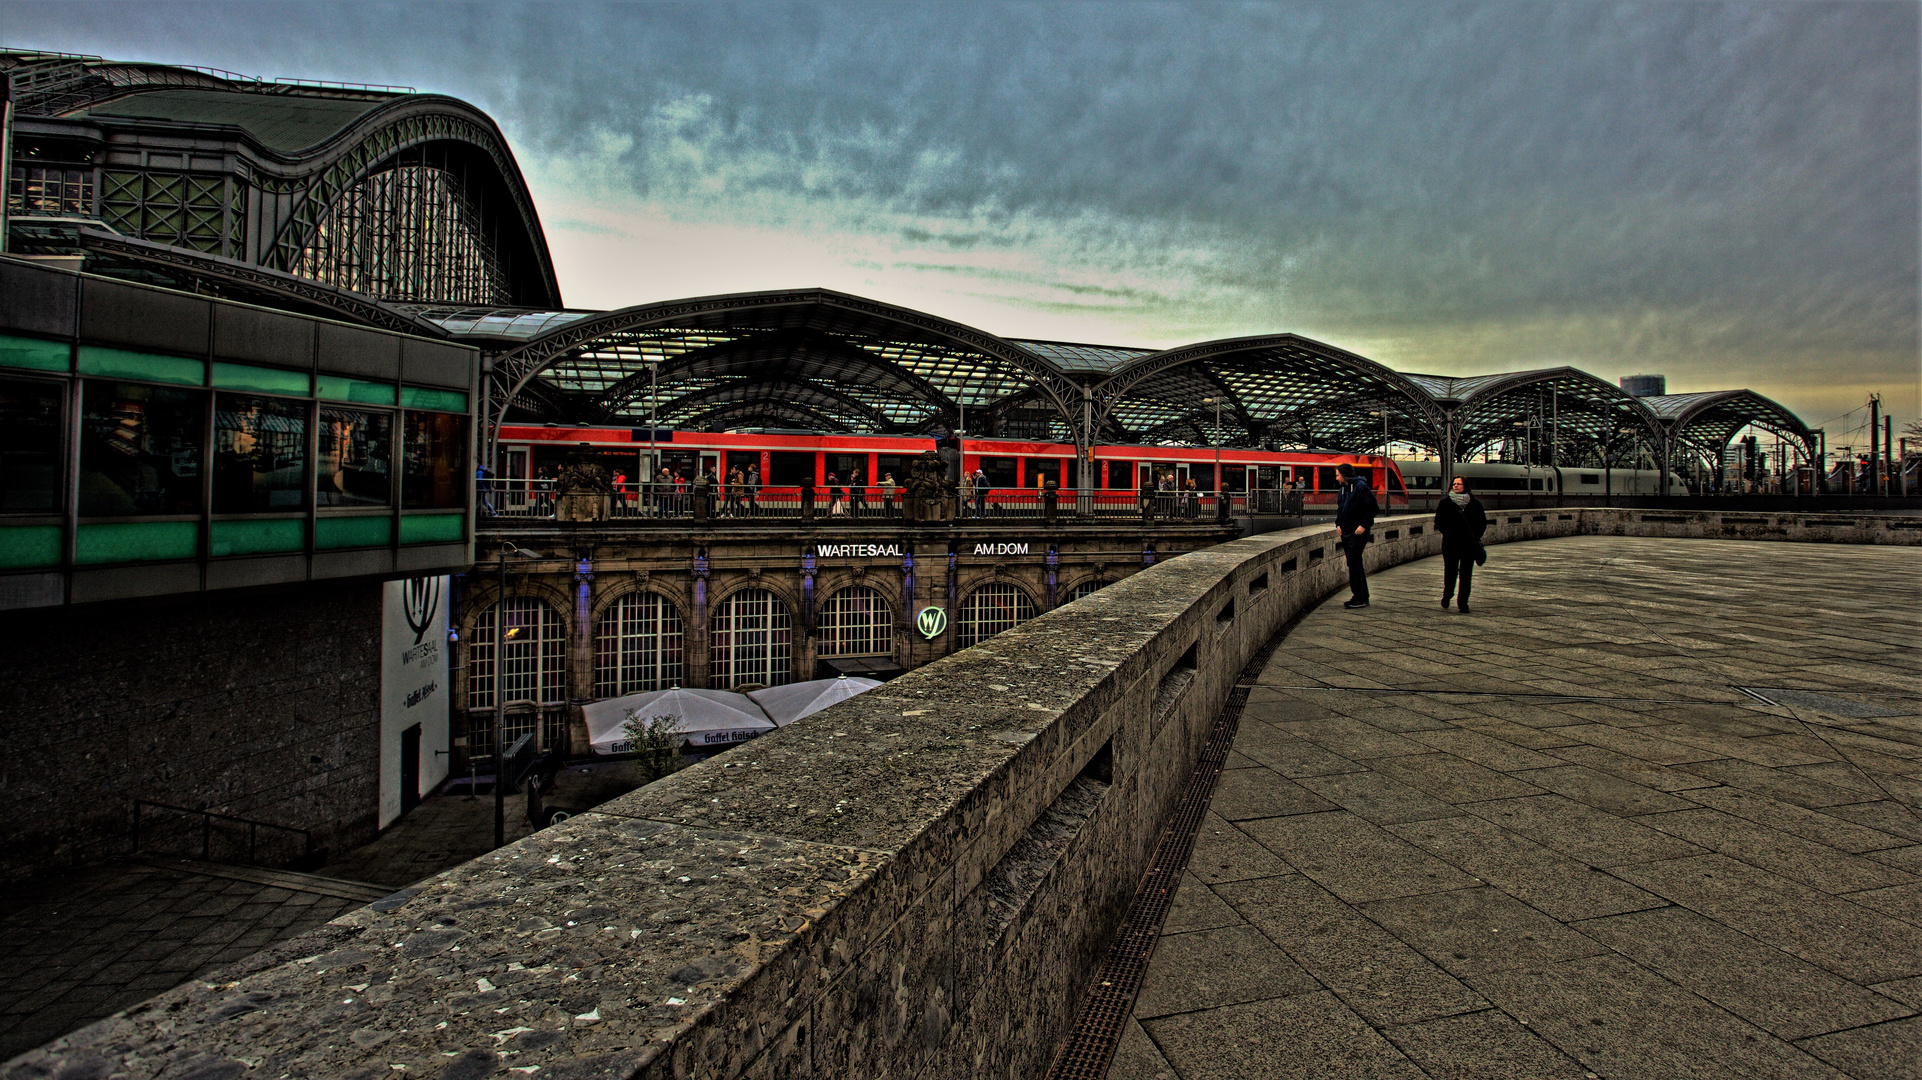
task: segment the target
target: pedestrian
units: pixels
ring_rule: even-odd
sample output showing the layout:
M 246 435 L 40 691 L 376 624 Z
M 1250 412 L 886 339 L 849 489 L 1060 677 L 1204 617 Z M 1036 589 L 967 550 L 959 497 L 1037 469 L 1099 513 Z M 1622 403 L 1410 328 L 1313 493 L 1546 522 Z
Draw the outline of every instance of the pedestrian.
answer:
M 1485 560 L 1482 539 L 1488 521 L 1483 505 L 1473 496 L 1469 482 L 1463 476 L 1455 476 L 1450 493 L 1440 501 L 1434 520 L 1435 530 L 1443 536 L 1444 593 L 1440 605 L 1445 610 L 1453 598 L 1462 614 L 1470 613 L 1469 596 L 1473 571 L 1476 565 Z
M 626 476 L 624 470 L 618 469 L 614 472 L 612 480 L 614 511 L 615 516 L 624 516 L 626 505 Z
M 750 516 L 754 516 L 758 511 L 758 490 L 761 483 L 761 474 L 757 463 L 750 464 L 746 474 L 747 493 L 747 509 Z
M 1336 466 L 1341 485 L 1336 523 L 1349 570 L 1351 598 L 1344 604 L 1344 608 L 1357 609 L 1369 606 L 1369 591 L 1363 558 L 1366 545 L 1373 540 L 1372 529 L 1377 511 L 1376 499 L 1365 478 L 1360 477 L 1352 464 L 1344 462 Z
M 730 469 L 727 479 L 727 491 L 725 505 L 725 511 L 728 516 L 740 516 L 743 510 L 742 489 L 745 483 L 745 475 L 738 465 Z
M 891 472 L 884 472 L 880 482 L 880 487 L 885 517 L 892 519 L 895 513 L 894 506 L 894 500 L 896 484 Z
M 843 491 L 836 473 L 831 471 L 826 474 L 826 484 L 829 490 L 830 500 L 828 508 L 828 515 L 833 516 L 845 515 L 846 511 Z
M 867 502 L 865 492 L 865 475 L 862 469 L 857 467 L 851 472 L 849 480 L 851 503 L 850 509 L 851 513 L 857 511 L 864 513 L 867 507 Z
M 975 517 L 986 517 L 989 488 L 989 478 L 983 469 L 977 464 L 977 469 L 971 474 L 970 479 L 973 489 L 975 501 Z

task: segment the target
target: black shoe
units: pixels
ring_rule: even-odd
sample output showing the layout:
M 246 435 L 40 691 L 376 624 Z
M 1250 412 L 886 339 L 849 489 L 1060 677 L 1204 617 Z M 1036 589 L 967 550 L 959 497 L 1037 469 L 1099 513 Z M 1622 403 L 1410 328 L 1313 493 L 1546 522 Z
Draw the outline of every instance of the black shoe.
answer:
M 1460 604 L 1457 609 L 1459 613 L 1465 614 L 1469 614 L 1470 610 L 1469 606 L 1465 604 Z
M 1365 608 L 1369 606 L 1369 601 L 1364 599 L 1353 599 L 1343 604 L 1344 608 L 1353 609 Z
M 1444 609 L 1449 608 L 1452 598 L 1451 596 L 1444 596 L 1440 602 L 1440 606 Z

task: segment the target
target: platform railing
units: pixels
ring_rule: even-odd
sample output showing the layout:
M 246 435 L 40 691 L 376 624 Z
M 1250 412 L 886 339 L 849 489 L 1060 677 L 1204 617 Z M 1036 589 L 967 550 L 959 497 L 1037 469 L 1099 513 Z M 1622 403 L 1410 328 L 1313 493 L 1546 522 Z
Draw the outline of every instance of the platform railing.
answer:
M 593 519 L 631 524 L 708 522 L 735 525 L 776 522 L 856 520 L 882 522 L 904 518 L 911 498 L 904 487 L 873 485 L 782 486 L 770 485 L 721 485 L 714 487 L 629 482 L 601 494 Z M 957 523 L 1017 520 L 1133 520 L 1166 524 L 1205 524 L 1249 512 L 1252 498 L 1257 512 L 1301 513 L 1298 493 L 1279 491 L 1258 492 L 1094 490 L 994 487 L 979 489 L 963 485 L 952 499 L 949 518 Z M 564 499 L 547 480 L 479 480 L 477 484 L 481 521 L 551 521 L 564 516 Z

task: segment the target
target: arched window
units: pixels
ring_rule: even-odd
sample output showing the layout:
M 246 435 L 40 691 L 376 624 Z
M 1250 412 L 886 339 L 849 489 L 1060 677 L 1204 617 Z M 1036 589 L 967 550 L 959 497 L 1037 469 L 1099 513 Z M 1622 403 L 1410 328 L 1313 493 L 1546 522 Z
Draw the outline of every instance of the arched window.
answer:
M 818 655 L 822 657 L 841 657 L 887 655 L 892 653 L 892 612 L 883 594 L 873 587 L 856 586 L 838 591 L 822 606 L 820 614 Z
M 996 582 L 981 586 L 963 602 L 957 628 L 958 646 L 964 649 L 1036 616 L 1038 610 L 1025 593 L 1012 584 Z
M 649 591 L 624 594 L 605 610 L 598 621 L 596 639 L 595 695 L 607 698 L 679 685 L 683 674 L 684 628 L 679 610 L 667 597 Z
M 1089 579 L 1078 584 L 1068 592 L 1062 603 L 1066 604 L 1092 594 L 1105 586 L 1106 582 L 1099 579 Z
M 505 662 L 501 667 L 505 702 L 528 701 L 550 703 L 566 701 L 565 654 L 565 634 L 561 617 L 553 608 L 536 598 L 513 597 L 482 612 L 474 627 L 469 656 L 469 706 L 478 709 L 495 706 L 495 668 L 496 619 L 505 608 Z
M 791 665 L 790 618 L 786 605 L 766 589 L 748 588 L 729 595 L 715 609 L 712 620 L 711 651 L 711 685 L 721 690 L 747 684 L 779 685 L 788 682 Z

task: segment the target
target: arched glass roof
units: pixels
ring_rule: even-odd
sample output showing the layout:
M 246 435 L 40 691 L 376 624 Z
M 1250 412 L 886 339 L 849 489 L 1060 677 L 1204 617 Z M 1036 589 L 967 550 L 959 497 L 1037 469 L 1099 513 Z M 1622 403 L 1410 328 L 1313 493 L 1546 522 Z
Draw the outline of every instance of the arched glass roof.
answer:
M 1074 441 L 1370 451 L 1392 442 L 1450 449 L 1457 459 L 1518 438 L 1535 448 L 1554 444 L 1557 461 L 1622 460 L 1675 439 L 1711 442 L 1753 422 L 1805 437 L 1808 429 L 1779 405 L 1748 391 L 1638 399 L 1593 375 L 1568 366 L 1466 377 L 1402 373 L 1338 347 L 1293 334 L 1216 340 L 1164 350 L 1003 338 L 930 315 L 825 289 L 705 297 L 599 313 L 417 307 L 419 317 L 495 353 L 492 387 L 495 418 L 683 427 L 805 427 L 824 431 L 911 434 L 966 428 L 970 433 Z

